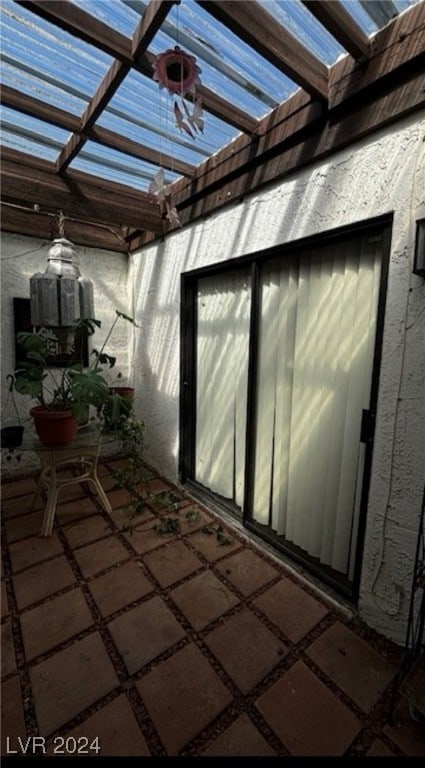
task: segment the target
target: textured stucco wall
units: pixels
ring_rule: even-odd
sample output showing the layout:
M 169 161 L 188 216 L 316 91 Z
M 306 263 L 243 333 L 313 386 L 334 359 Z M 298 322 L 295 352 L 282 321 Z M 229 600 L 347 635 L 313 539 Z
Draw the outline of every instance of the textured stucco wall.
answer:
M 416 219 L 425 216 L 424 143 L 425 126 L 422 120 L 412 117 L 362 141 L 329 159 L 271 186 L 187 228 L 175 231 L 166 240 L 146 247 L 132 257 L 131 276 L 137 317 L 142 327 L 136 339 L 135 378 L 138 382 L 137 406 L 146 422 L 147 457 L 167 477 L 176 481 L 178 459 L 180 274 L 185 271 L 250 253 L 393 211 L 394 217 L 378 408 L 359 609 L 366 622 L 397 642 L 403 643 L 424 476 L 424 313 L 425 287 L 423 279 L 411 273 Z
M 5 376 L 13 371 L 15 364 L 13 304 L 13 297 L 29 298 L 29 278 L 37 271 L 44 272 L 47 265 L 47 251 L 52 243 L 34 238 L 2 233 L 1 240 L 1 373 L 2 423 L 7 423 L 7 415 L 2 412 L 6 397 L 5 386 Z M 101 323 L 101 327 L 93 337 L 89 347 L 89 352 L 94 347 L 99 350 L 116 315 L 115 309 L 132 314 L 131 298 L 128 289 L 128 260 L 126 256 L 97 249 L 75 247 L 82 275 L 93 280 L 94 286 L 95 316 Z M 117 324 L 105 350 L 109 353 L 117 357 L 117 365 L 106 374 L 112 384 L 119 369 L 126 377 L 131 369 L 130 358 L 132 350 L 132 325 L 121 319 Z M 2 454 L 2 469 L 3 477 L 20 474 L 24 469 L 29 471 L 39 466 L 34 454 L 25 454 L 19 464 L 14 460 L 6 462 Z M 23 418 L 28 417 L 30 401 L 27 397 L 15 394 L 17 404 Z

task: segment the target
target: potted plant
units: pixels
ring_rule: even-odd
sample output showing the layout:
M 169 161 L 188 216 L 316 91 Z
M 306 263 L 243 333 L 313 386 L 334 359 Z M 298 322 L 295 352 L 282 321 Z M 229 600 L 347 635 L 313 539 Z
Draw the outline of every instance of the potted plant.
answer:
M 47 366 L 52 346 L 58 344 L 58 335 L 47 329 L 42 329 L 36 332 L 18 334 L 18 342 L 26 352 L 27 360 L 15 368 L 14 387 L 17 392 L 26 395 L 39 403 L 30 410 L 39 439 L 48 447 L 57 447 L 65 445 L 75 437 L 79 422 L 84 423 L 87 419 L 90 406 L 94 406 L 100 419 L 104 419 L 106 412 L 110 421 L 117 418 L 126 411 L 126 403 L 119 395 L 110 393 L 109 384 L 103 373 L 103 365 L 113 368 L 116 359 L 105 352 L 105 346 L 118 320 L 122 318 L 135 324 L 133 319 L 116 310 L 116 317 L 100 351 L 93 349 L 92 354 L 93 358 L 88 368 L 84 368 L 83 363 L 75 351 L 82 339 L 92 336 L 100 325 L 99 321 L 92 319 L 79 319 L 72 328 L 60 329 L 59 334 L 68 337 L 68 359 L 62 367 L 53 369 Z

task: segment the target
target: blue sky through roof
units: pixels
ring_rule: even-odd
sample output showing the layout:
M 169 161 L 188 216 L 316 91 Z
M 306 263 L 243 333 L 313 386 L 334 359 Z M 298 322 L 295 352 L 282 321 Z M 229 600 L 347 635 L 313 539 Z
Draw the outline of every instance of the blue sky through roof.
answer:
M 0 0 L 2 70 L 1 83 L 77 116 L 82 114 L 113 61 L 112 57 L 45 21 L 11 0 Z M 201 83 L 253 117 L 260 118 L 298 89 L 297 85 L 218 22 L 193 0 L 184 0 L 173 7 L 149 46 L 150 51 L 157 54 L 177 44 L 196 57 L 201 73 Z M 173 99 L 154 82 L 132 70 L 127 76 L 98 120 L 98 124 L 128 138 L 195 166 L 227 144 L 239 133 L 237 129 L 206 113 L 204 134 L 192 139 L 177 129 L 173 114 Z M 258 0 L 268 12 L 316 56 L 330 67 L 344 51 L 299 0 Z M 53 161 L 69 139 L 68 132 L 3 107 L 2 144 Z M 70 166 L 141 189 L 146 189 L 156 167 L 92 142 L 87 142 L 82 150 Z M 148 4 L 142 0 L 73 0 L 75 4 L 130 40 Z M 358 0 L 342 0 L 346 8 L 367 35 L 376 32 L 376 24 Z M 400 13 L 418 0 L 393 0 Z M 167 173 L 170 179 L 176 174 Z

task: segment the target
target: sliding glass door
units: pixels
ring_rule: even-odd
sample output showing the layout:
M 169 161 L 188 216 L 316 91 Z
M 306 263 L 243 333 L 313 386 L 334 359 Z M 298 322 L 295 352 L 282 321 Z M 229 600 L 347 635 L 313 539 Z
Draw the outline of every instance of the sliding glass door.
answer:
M 352 241 L 301 252 L 296 258 L 285 262 L 278 258 L 264 265 L 261 271 L 261 301 L 258 358 L 254 485 L 252 517 L 323 564 L 343 574 L 352 575 L 355 553 L 354 540 L 358 517 L 364 449 L 360 441 L 363 411 L 369 409 L 380 275 L 382 242 L 360 237 Z
M 183 333 L 182 380 L 182 479 L 191 481 L 201 493 L 206 491 L 241 515 L 244 525 L 317 572 L 333 575 L 331 581 L 352 585 L 359 572 L 359 534 L 364 528 L 368 474 L 371 462 L 373 413 L 377 396 L 377 333 L 381 344 L 382 324 L 377 321 L 384 308 L 386 265 L 383 272 L 384 242 L 389 242 L 389 227 L 381 226 L 303 246 L 254 256 L 245 263 L 198 273 L 183 279 L 184 293 L 183 311 L 188 319 Z
M 196 421 L 195 444 L 195 472 L 194 479 L 206 488 L 242 508 L 244 499 L 245 450 L 246 436 L 248 350 L 249 342 L 250 298 L 249 270 L 242 270 L 212 277 L 201 278 L 198 282 L 196 301 L 197 329 L 196 338 Z

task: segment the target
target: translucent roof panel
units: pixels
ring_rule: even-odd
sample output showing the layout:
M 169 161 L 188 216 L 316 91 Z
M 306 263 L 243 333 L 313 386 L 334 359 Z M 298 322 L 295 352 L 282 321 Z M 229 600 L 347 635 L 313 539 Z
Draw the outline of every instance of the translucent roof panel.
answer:
M 151 181 L 158 170 L 159 167 L 89 141 L 80 152 L 70 165 L 70 169 L 79 170 L 108 180 L 113 181 L 147 191 Z M 179 174 L 175 174 L 170 171 L 165 171 L 165 179 L 167 184 L 179 178 Z
M 204 133 L 198 133 L 192 138 L 177 128 L 173 110 L 175 100 L 164 90 L 160 90 L 156 82 L 152 81 L 133 71 L 125 79 L 98 120 L 98 124 L 159 151 L 172 155 L 185 162 L 196 165 L 232 140 L 238 131 L 209 113 L 204 113 Z M 179 99 L 180 108 L 183 108 Z
M 140 15 L 135 11 L 128 7 L 120 0 L 72 0 L 73 4 L 76 5 L 113 29 L 128 38 L 132 37 L 140 20 Z
M 361 2 L 361 0 L 342 0 L 343 5 L 363 31 L 369 36 L 377 32 L 385 23 L 385 11 L 391 13 L 391 8 L 400 13 L 421 0 L 391 0 L 391 4 L 386 4 L 385 1 L 381 3 L 377 2 L 376 6 L 382 5 L 383 13 L 378 18 L 382 19 L 380 24 L 373 18 L 371 8 L 372 4 L 370 0 L 366 0 L 366 2 Z
M 261 5 L 290 33 L 314 55 L 328 66 L 332 65 L 344 50 L 326 29 L 322 26 L 302 3 L 298 0 L 260 0 Z
M 81 116 L 115 59 L 45 20 L 13 0 L 0 0 L 1 42 L 2 63 L 1 84 L 76 116 Z M 182 0 L 172 7 L 149 45 L 149 52 L 157 54 L 177 45 L 195 57 L 201 72 L 202 84 L 251 117 L 259 119 L 299 89 L 295 83 L 219 22 L 194 0 Z M 195 166 L 233 140 L 239 130 L 204 111 L 204 132 L 191 136 L 177 127 L 174 112 L 175 99 L 153 81 L 135 71 L 130 71 L 98 119 L 97 124 L 137 143 Z M 257 0 L 273 17 L 316 57 L 330 67 L 344 50 L 299 0 Z M 89 140 L 69 166 L 146 191 L 158 167 Z M 67 131 L 4 107 L 2 111 L 2 144 L 53 162 L 70 138 Z M 130 41 L 148 5 L 147 0 L 74 0 L 73 4 Z M 342 0 L 344 6 L 366 34 L 374 34 L 379 26 L 378 13 L 387 19 L 392 13 L 401 12 L 420 0 L 384 0 L 372 4 L 361 0 Z M 167 172 L 167 183 L 178 177 L 174 172 Z
M 1 0 L 0 9 L 2 63 L 2 83 L 33 97 L 77 115 L 82 114 L 113 60 L 111 57 L 35 15 L 25 8 L 9 0 Z
M 70 137 L 69 132 L 9 108 L 2 106 L 0 123 L 2 142 L 4 146 L 37 156 L 52 162 L 56 161 L 60 152 Z
M 229 30 L 217 21 L 205 10 L 192 0 L 182 0 L 181 4 L 173 7 L 149 46 L 150 51 L 156 54 L 178 45 L 184 50 L 194 55 L 201 70 L 201 83 L 219 94 L 233 105 L 259 119 L 297 89 L 297 85 Z M 123 0 L 126 5 L 142 14 L 147 4 L 140 0 Z

